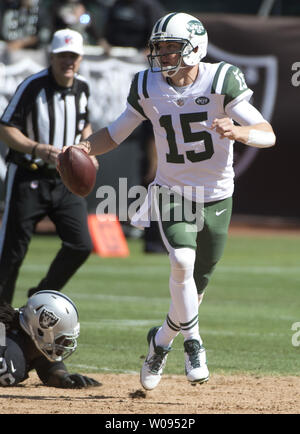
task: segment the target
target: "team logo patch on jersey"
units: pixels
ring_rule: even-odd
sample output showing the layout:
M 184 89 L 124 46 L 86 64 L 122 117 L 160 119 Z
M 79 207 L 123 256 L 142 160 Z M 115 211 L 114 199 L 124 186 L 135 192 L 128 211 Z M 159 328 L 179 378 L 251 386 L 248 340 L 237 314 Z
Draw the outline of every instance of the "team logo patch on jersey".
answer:
M 190 32 L 192 32 L 197 35 L 203 35 L 207 32 L 206 31 L 201 22 L 197 20 L 192 20 L 187 23 L 187 30 Z
M 208 100 L 210 99 L 204 96 L 201 96 L 195 99 L 196 104 L 200 105 L 204 105 L 208 104 L 210 100 Z
M 46 329 L 52 327 L 56 325 L 60 319 L 60 318 L 55 315 L 54 312 L 50 311 L 44 308 L 40 315 L 39 320 L 39 321 L 41 328 Z

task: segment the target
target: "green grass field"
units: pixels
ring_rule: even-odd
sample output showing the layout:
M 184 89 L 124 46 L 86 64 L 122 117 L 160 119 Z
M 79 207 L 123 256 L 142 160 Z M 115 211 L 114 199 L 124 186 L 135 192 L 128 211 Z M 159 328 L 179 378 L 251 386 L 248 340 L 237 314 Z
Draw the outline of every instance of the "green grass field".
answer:
M 211 373 L 246 373 L 258 375 L 299 375 L 299 364 L 300 346 L 292 346 L 292 324 L 300 321 L 300 299 L 299 295 L 300 281 L 300 237 L 278 235 L 271 237 L 230 236 L 224 255 L 214 274 L 199 312 L 200 332 L 207 350 L 208 363 Z M 78 350 L 66 363 L 71 371 L 111 373 L 139 372 L 144 357 L 147 353 L 146 335 L 149 328 L 162 323 L 168 310 L 169 302 L 168 276 L 169 268 L 167 255 L 145 255 L 142 250 L 142 240 L 129 240 L 130 258 L 101 258 L 94 253 L 63 290 L 76 302 L 80 313 L 81 331 Z M 36 235 L 33 239 L 19 276 L 13 306 L 19 306 L 26 301 L 27 289 L 35 285 L 44 274 L 61 243 L 56 236 Z M 183 340 L 179 335 L 169 356 L 165 372 L 171 374 L 184 374 Z

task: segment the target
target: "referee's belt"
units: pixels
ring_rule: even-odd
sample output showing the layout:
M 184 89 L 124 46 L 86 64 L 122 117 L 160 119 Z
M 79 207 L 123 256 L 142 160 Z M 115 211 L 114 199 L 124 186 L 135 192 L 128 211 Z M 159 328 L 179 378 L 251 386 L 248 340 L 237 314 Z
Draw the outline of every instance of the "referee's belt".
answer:
M 29 162 L 31 161 L 25 162 L 20 162 L 20 161 L 16 164 L 32 174 L 35 174 L 41 177 L 50 178 L 58 178 L 60 177 L 59 173 L 55 167 L 47 164 L 39 165 L 34 162 Z
M 35 169 L 30 169 L 32 173 L 33 172 L 34 172 L 44 177 L 54 178 L 58 178 L 60 177 L 59 173 L 55 167 L 50 167 L 46 164 L 42 166 L 39 166 Z M 35 164 L 34 162 L 33 164 Z

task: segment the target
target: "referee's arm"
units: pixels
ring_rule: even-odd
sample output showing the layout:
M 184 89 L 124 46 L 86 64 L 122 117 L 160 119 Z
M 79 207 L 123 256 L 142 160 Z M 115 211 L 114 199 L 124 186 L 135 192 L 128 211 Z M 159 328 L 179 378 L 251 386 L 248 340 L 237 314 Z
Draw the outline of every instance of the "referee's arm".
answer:
M 54 147 L 49 144 L 42 144 L 31 139 L 25 136 L 18 128 L 2 123 L 0 123 L 0 140 L 12 149 L 19 152 L 30 154 L 34 153 L 35 157 L 40 158 L 46 162 L 56 164 L 57 160 L 57 155 L 59 154 L 60 150 Z

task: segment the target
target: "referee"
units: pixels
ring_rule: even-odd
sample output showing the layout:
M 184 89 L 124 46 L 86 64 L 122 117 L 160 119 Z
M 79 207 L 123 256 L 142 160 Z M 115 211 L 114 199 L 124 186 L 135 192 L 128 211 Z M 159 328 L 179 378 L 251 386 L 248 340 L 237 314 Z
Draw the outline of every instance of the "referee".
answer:
M 0 140 L 9 146 L 5 206 L 0 234 L 0 298 L 11 304 L 20 267 L 25 256 L 36 224 L 47 215 L 54 223 L 62 244 L 46 275 L 37 286 L 28 290 L 28 297 L 40 290 L 60 290 L 88 257 L 92 249 L 92 244 L 87 223 L 87 212 L 86 201 L 68 191 L 61 180 L 56 169 L 57 157 L 63 146 L 69 146 L 89 136 L 92 132 L 89 120 L 88 106 L 89 90 L 87 82 L 78 73 L 83 53 L 83 37 L 77 32 L 67 28 L 54 33 L 51 45 L 50 67 L 30 76 L 20 84 L 0 119 Z M 97 161 L 94 156 L 94 163 L 97 168 Z

